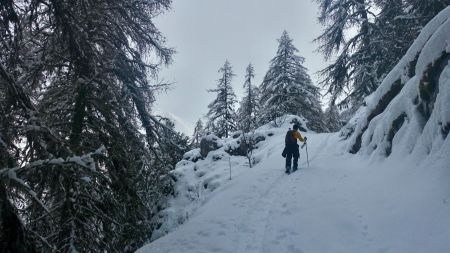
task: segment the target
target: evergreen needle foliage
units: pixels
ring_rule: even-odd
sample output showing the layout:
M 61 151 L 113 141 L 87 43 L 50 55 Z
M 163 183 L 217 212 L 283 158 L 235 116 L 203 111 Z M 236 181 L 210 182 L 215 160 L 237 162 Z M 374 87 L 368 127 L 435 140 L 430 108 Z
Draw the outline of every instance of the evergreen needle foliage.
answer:
M 150 114 L 155 90 L 166 84 L 148 82 L 160 66 L 171 62 L 173 50 L 165 46 L 163 37 L 153 22 L 153 18 L 170 8 L 171 0 L 113 0 L 105 1 L 83 0 L 5 0 L 0 3 L 0 234 L 0 247 L 7 252 L 131 252 L 147 241 L 156 225 L 153 219 L 163 204 L 162 200 L 169 187 L 165 176 L 179 157 L 167 158 L 168 149 L 182 154 L 188 138 L 176 134 L 171 124 Z
M 210 92 L 217 93 L 217 97 L 208 105 L 209 110 L 207 114 L 208 119 L 207 128 L 209 132 L 213 133 L 219 137 L 223 137 L 228 138 L 230 133 L 236 130 L 236 118 L 235 105 L 237 101 L 236 95 L 233 90 L 231 82 L 234 75 L 231 64 L 227 61 L 223 65 L 218 71 L 221 75 L 221 77 L 218 81 L 217 88 L 209 90 L 207 91 Z
M 260 87 L 260 100 L 262 109 L 261 122 L 264 123 L 270 122 L 283 115 L 288 114 L 303 116 L 308 120 L 310 129 L 318 131 L 324 131 L 324 125 L 322 119 L 322 114 L 319 90 L 312 82 L 306 68 L 303 66 L 304 58 L 298 55 L 298 49 L 293 45 L 293 41 L 285 30 L 278 41 L 279 46 L 275 57 L 271 60 L 269 68 Z
M 350 111 L 347 115 L 351 115 L 363 103 L 364 98 L 376 90 L 381 81 L 402 57 L 418 35 L 424 25 L 443 9 L 450 4 L 450 0 L 320 0 L 316 0 L 320 6 L 319 22 L 323 24 L 325 28 L 323 33 L 315 39 L 319 44 L 319 51 L 323 53 L 326 60 L 331 60 L 330 64 L 320 72 L 322 79 L 321 83 L 327 90 L 333 101 L 338 101 L 339 106 Z

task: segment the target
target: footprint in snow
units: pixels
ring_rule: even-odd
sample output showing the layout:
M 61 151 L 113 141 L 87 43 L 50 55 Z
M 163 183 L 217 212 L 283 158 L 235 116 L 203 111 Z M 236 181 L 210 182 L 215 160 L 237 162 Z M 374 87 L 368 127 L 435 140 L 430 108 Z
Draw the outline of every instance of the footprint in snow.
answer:
M 279 240 L 286 238 L 286 234 L 283 232 L 282 232 L 276 236 L 276 239 Z
M 389 246 L 388 246 L 381 248 L 377 249 L 377 253 L 386 253 L 390 252 L 392 248 Z
M 189 244 L 185 247 L 190 250 L 196 249 L 195 248 L 195 246 L 191 244 Z
M 224 231 L 219 231 L 217 234 L 217 235 L 222 236 L 226 235 L 226 232 Z
M 291 231 L 290 234 L 294 236 L 296 236 L 300 234 L 296 231 Z
M 214 247 L 210 250 L 213 252 L 221 252 L 222 250 L 223 249 L 216 247 Z
M 283 215 L 288 215 L 286 216 L 292 215 L 292 212 L 288 209 L 287 208 L 281 212 Z
M 217 222 L 216 223 L 222 228 L 227 228 L 228 227 L 227 224 L 226 224 L 223 222 L 219 222 L 221 221 Z
M 199 231 L 197 234 L 204 237 L 209 237 L 209 233 L 208 233 L 204 231 Z
M 297 248 L 293 245 L 292 244 L 287 247 L 289 248 L 287 248 L 289 253 L 304 253 L 304 251 L 301 251 L 303 250 Z

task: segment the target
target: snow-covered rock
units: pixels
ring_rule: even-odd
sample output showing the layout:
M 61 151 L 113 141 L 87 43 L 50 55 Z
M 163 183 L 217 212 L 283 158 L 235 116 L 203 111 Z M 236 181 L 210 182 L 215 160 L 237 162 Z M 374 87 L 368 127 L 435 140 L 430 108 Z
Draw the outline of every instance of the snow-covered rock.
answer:
M 448 135 L 450 128 L 450 24 L 450 7 L 448 7 L 428 23 L 405 55 L 396 66 L 386 77 L 376 91 L 365 100 L 365 106 L 361 107 L 353 118 L 341 131 L 341 136 L 347 140 L 347 150 L 352 153 L 356 153 L 370 156 L 375 160 L 393 156 L 403 157 L 410 154 L 419 162 L 423 162 L 427 159 L 433 159 L 434 155 L 439 156 L 450 153 L 450 142 Z
M 206 157 L 210 151 L 215 150 L 222 146 L 223 146 L 222 142 L 220 138 L 212 134 L 211 134 L 203 137 L 200 142 L 200 154 L 204 157 Z
M 200 148 L 195 148 L 197 149 L 194 149 L 185 153 L 183 156 L 183 160 L 186 160 L 194 162 L 198 161 L 198 160 L 203 158 L 200 151 Z

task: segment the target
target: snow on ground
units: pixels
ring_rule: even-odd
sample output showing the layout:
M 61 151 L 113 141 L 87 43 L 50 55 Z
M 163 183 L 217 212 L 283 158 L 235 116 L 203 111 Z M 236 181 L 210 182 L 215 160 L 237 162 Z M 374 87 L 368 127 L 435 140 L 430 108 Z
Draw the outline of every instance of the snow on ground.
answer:
M 260 144 L 258 151 L 261 161 L 253 168 L 241 168 L 238 174 L 230 181 L 221 181 L 217 188 L 199 202 L 186 203 L 186 208 L 192 210 L 188 220 L 172 232 L 138 250 L 139 253 L 208 253 L 213 252 L 280 253 L 284 252 L 295 253 L 383 253 L 415 253 L 433 253 L 450 252 L 450 160 L 448 156 L 426 166 L 417 166 L 413 159 L 391 156 L 386 162 L 375 162 L 362 155 L 351 155 L 346 153 L 344 143 L 339 142 L 338 134 L 319 134 L 307 133 L 310 164 L 309 168 L 306 163 L 305 149 L 301 149 L 300 170 L 290 175 L 283 174 L 284 161 L 280 154 L 284 144 L 285 125 L 281 128 L 271 130 L 275 134 Z M 236 162 L 235 166 L 245 166 L 244 160 Z M 224 169 L 219 166 L 216 170 Z
M 216 191 L 222 184 L 231 185 L 229 178 L 235 178 L 248 171 L 249 167 L 248 158 L 241 156 L 231 156 L 224 150 L 235 149 L 239 146 L 237 138 L 220 139 L 213 135 L 209 135 L 202 138 L 209 140 L 215 140 L 219 149 L 211 151 L 204 159 L 201 159 L 200 149 L 195 149 L 190 151 L 185 154 L 183 160 L 178 163 L 175 170 L 171 173 L 176 182 L 175 187 L 175 196 L 169 200 L 169 207 L 162 211 L 159 219 L 162 224 L 160 228 L 153 233 L 152 241 L 172 231 L 181 224 L 182 224 L 201 206 L 218 191 Z M 253 153 L 251 162 L 256 164 L 265 159 L 268 154 L 274 153 L 281 154 L 282 150 L 272 145 L 274 136 L 283 136 L 288 128 L 292 127 L 293 120 L 297 121 L 304 130 L 311 132 L 306 126 L 306 120 L 296 116 L 289 115 L 277 119 L 280 127 L 272 127 L 268 124 L 260 127 L 252 133 L 246 134 L 248 139 L 250 135 L 254 138 L 262 138 L 265 140 L 256 144 L 256 148 Z M 282 140 L 276 139 L 275 142 L 284 142 L 284 136 Z M 284 166 L 281 163 L 280 168 Z

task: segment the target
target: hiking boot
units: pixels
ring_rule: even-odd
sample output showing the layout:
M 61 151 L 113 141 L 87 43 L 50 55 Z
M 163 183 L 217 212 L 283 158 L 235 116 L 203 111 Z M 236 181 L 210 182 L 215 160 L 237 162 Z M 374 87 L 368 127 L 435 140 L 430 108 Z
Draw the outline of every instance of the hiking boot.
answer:
M 290 167 L 286 167 L 285 173 L 288 174 L 290 174 Z

